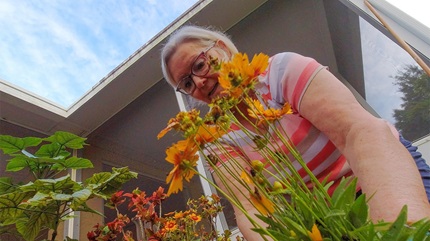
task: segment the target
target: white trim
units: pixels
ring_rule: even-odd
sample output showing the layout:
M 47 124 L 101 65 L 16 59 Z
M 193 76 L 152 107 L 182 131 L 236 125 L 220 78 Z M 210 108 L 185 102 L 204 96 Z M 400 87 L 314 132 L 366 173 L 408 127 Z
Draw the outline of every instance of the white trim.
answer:
M 67 219 L 64 223 L 64 240 L 67 237 L 74 239 L 79 239 L 80 231 L 80 213 L 79 211 L 77 212 L 71 212 L 70 215 L 74 218 Z M 77 182 L 81 181 L 82 171 L 83 170 L 79 170 L 73 169 L 69 171 L 72 180 Z M 77 150 L 73 150 L 73 156 L 77 158 Z
M 387 23 L 396 33 L 398 35 L 410 45 L 430 60 L 430 29 L 423 24 L 384 0 L 369 0 L 369 1 Z M 370 23 L 369 18 L 373 19 L 375 22 L 379 23 L 381 29 L 383 28 L 379 21 L 367 7 L 363 0 L 339 0 L 359 15 L 364 18 Z M 391 34 L 385 34 L 389 37 L 392 38 Z
M 68 116 L 67 110 L 55 103 L 45 98 L 24 89 L 7 81 L 0 79 L 0 95 L 7 94 L 14 97 L 25 101 L 32 104 L 40 107 L 60 116 L 64 117 Z M 6 97 L 2 96 L 2 101 L 4 97 Z

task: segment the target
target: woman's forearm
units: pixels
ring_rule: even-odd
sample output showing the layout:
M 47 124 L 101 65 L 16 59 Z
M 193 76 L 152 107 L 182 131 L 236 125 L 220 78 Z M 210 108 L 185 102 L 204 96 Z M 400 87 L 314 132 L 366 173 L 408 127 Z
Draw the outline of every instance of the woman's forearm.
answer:
M 393 134 L 385 122 L 380 119 L 371 123 L 361 125 L 357 124 L 350 130 L 347 136 L 344 148 L 342 151 L 348 160 L 351 167 L 358 180 L 363 192 L 370 198 L 369 202 L 371 218 L 375 221 L 383 219 L 386 221 L 393 221 L 398 215 L 401 209 L 404 205 L 408 205 L 408 217 L 409 221 L 416 221 L 422 218 L 430 218 L 430 207 L 421 178 L 415 163 L 407 150 Z

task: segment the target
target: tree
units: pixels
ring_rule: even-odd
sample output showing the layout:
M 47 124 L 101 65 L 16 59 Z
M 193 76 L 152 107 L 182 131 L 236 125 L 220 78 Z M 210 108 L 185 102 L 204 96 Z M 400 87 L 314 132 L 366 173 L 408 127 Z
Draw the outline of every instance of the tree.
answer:
M 400 109 L 395 109 L 393 116 L 396 121 L 395 125 L 402 133 L 405 138 L 411 140 L 415 140 L 429 133 L 430 133 L 430 78 L 420 67 L 413 65 L 407 65 L 404 70 L 399 72 L 394 78 L 395 80 L 395 84 L 399 86 L 399 90 L 405 95 L 402 98 L 403 102 Z

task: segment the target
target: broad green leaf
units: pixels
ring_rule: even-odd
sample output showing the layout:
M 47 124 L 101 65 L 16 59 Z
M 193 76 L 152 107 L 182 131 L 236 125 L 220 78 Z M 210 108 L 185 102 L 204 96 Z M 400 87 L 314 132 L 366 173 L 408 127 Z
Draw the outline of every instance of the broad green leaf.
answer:
M 101 216 L 104 216 L 103 213 L 100 212 L 96 210 L 89 208 L 86 203 L 84 203 L 78 207 L 73 210 L 76 211 L 80 211 L 93 213 Z
M 80 206 L 87 201 L 91 197 L 92 193 L 92 191 L 88 189 L 83 189 L 81 190 L 76 192 L 72 194 L 73 199 L 71 205 L 70 205 L 73 210 L 77 209 Z
M 76 182 L 72 180 L 71 179 L 69 175 L 68 175 L 55 179 L 39 179 L 35 181 L 33 182 L 35 183 L 29 183 L 20 187 L 20 189 L 24 191 L 35 190 L 42 192 L 46 192 L 48 193 L 52 191 L 56 191 L 60 190 L 64 193 L 72 192 L 74 190 L 79 189 L 80 185 Z
M 36 146 L 40 144 L 42 140 L 41 138 L 31 137 L 20 138 L 14 137 L 7 135 L 0 135 L 0 148 L 3 152 L 5 154 L 11 154 L 19 152 L 24 149 L 28 147 Z
M 64 159 L 72 154 L 66 150 L 65 147 L 58 143 L 49 143 L 51 144 L 46 144 L 41 146 L 39 150 L 34 154 L 39 157 L 44 157 L 60 159 Z
M 45 140 L 54 143 L 58 143 L 68 148 L 75 149 L 82 149 L 85 143 L 86 138 L 83 138 L 68 132 L 58 131 L 53 135 L 43 140 Z
M 68 201 L 73 199 L 71 198 L 73 198 L 71 194 L 54 193 L 51 193 L 51 196 L 53 200 L 60 201 Z
M 17 229 L 24 239 L 28 241 L 33 241 L 37 237 L 41 230 L 42 230 L 46 227 L 53 226 L 49 224 L 51 224 L 54 217 L 53 215 L 48 215 L 48 212 L 49 208 L 45 208 L 47 209 L 36 209 L 31 212 L 29 217 L 25 219 L 19 219 L 16 224 Z
M 44 193 L 40 192 L 37 192 L 32 198 L 28 199 L 27 203 L 29 203 L 29 205 L 34 206 L 45 205 L 47 200 L 51 198 L 49 194 Z
M 23 213 L 22 209 L 18 208 L 20 204 L 30 198 L 34 195 L 34 192 L 24 192 L 16 191 L 14 192 L 1 195 L 0 196 L 0 223 L 7 223 L 11 220 L 9 219 L 14 219 L 18 217 Z
M 12 184 L 12 179 L 9 177 L 0 177 L 0 195 L 2 194 L 9 193 L 15 190 L 15 187 L 13 183 Z
M 62 170 L 70 168 L 71 169 L 78 169 L 93 168 L 93 165 L 91 161 L 87 159 L 83 158 L 75 157 L 71 157 L 66 160 L 62 160 L 53 165 L 52 169 L 57 170 Z
M 86 185 L 92 186 L 94 190 L 95 194 L 104 196 L 108 195 L 109 196 L 118 190 L 124 183 L 128 181 L 132 178 L 137 178 L 137 173 L 129 171 L 128 167 L 124 167 L 122 168 L 112 168 L 112 173 L 107 172 L 97 173 L 92 176 L 85 181 Z
M 93 174 L 93 176 L 85 180 L 86 185 L 94 184 L 96 187 L 100 185 L 102 185 L 113 177 L 112 173 L 108 172 L 99 172 L 101 173 L 97 173 Z
M 35 162 L 35 159 L 33 158 L 28 157 L 24 155 L 19 155 L 9 160 L 9 161 L 6 166 L 6 171 L 14 172 L 19 171 L 27 167 L 32 168 L 30 167 L 35 166 L 31 164 Z

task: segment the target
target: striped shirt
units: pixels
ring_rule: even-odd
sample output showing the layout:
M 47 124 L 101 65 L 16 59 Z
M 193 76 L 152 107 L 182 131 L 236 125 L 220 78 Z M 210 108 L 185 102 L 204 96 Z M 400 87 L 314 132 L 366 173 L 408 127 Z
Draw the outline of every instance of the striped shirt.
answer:
M 295 53 L 281 53 L 271 57 L 268 69 L 260 78 L 260 83 L 257 85 L 256 90 L 267 104 L 273 108 L 282 108 L 285 102 L 290 103 L 295 113 L 287 115 L 279 120 L 279 124 L 290 140 L 298 150 L 308 167 L 320 181 L 325 180 L 334 182 L 328 193 L 330 193 L 337 186 L 342 177 L 352 175 L 352 171 L 347 163 L 345 158 L 324 133 L 320 131 L 307 120 L 300 116 L 300 104 L 306 89 L 316 74 L 325 67 L 320 64 L 312 58 L 305 57 Z M 268 171 L 275 172 L 271 163 L 256 150 L 256 145 L 252 138 L 258 138 L 258 134 L 251 132 L 251 136 L 235 126 L 231 126 L 231 131 L 222 138 L 222 142 L 225 143 L 224 148 L 229 150 L 229 155 L 214 147 L 211 152 L 215 151 L 222 161 L 227 161 L 231 158 L 243 158 L 248 161 L 255 160 L 262 160 L 265 164 Z M 309 178 L 304 170 L 289 152 L 283 141 L 280 138 L 273 134 L 273 130 L 268 130 L 272 137 L 268 144 L 274 151 L 285 153 L 305 182 L 309 182 Z M 268 178 L 274 180 L 269 175 Z

